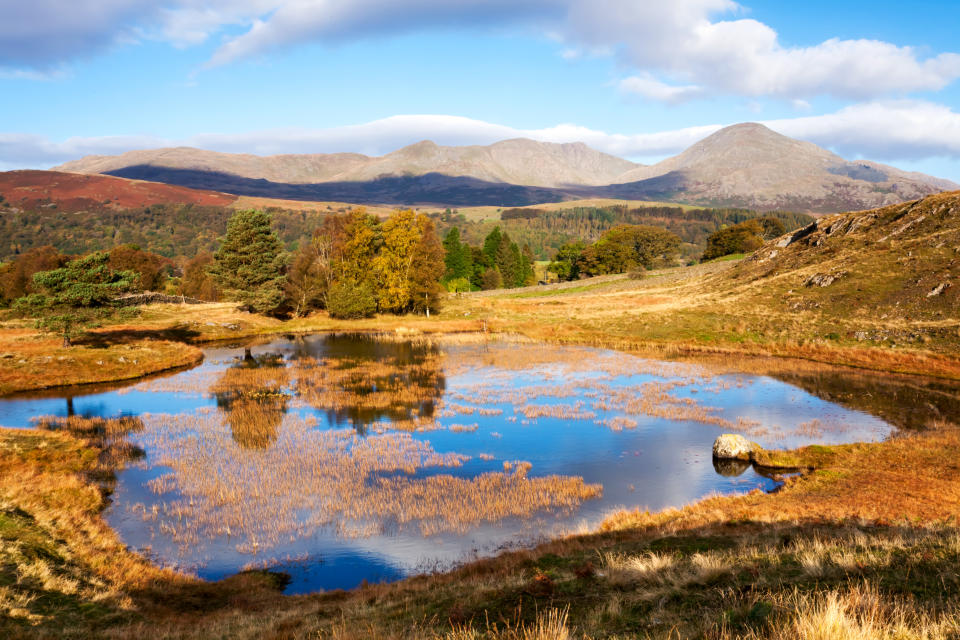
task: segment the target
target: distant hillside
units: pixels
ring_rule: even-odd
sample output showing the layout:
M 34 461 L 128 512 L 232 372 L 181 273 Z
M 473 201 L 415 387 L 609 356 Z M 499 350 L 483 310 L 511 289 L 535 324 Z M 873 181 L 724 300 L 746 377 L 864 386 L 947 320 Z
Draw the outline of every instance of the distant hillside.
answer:
M 34 210 L 40 208 L 57 208 L 68 211 L 111 209 L 124 209 L 154 204 L 169 203 L 191 204 L 209 206 L 227 206 L 237 200 L 235 195 L 220 192 L 202 191 L 154 182 L 136 181 L 97 175 L 83 175 L 62 172 L 25 170 L 0 173 L 0 194 L 9 206 L 21 210 Z
M 764 210 L 779 209 L 821 212 L 821 213 L 872 208 L 910 200 L 958 186 L 952 182 L 867 161 L 850 162 L 818 146 L 781 135 L 760 124 L 746 123 L 725 128 L 697 143 L 682 153 L 652 166 L 635 168 L 620 176 L 616 182 L 624 184 L 609 187 L 607 193 L 621 197 L 669 198 L 710 206 L 742 206 Z
M 378 158 L 351 153 L 262 156 L 223 153 L 187 148 L 134 151 L 117 156 L 92 156 L 61 165 L 58 170 L 89 174 L 98 173 L 250 196 L 370 204 L 514 207 L 587 198 L 608 198 L 667 201 L 706 207 L 737 207 L 764 211 L 787 210 L 821 213 L 872 208 L 901 202 L 960 186 L 948 181 L 867 161 L 850 162 L 818 146 L 779 135 L 762 125 L 748 123 L 724 128 L 678 155 L 651 166 L 640 165 L 592 149 L 581 143 L 555 144 L 522 139 L 508 140 L 485 146 L 446 147 L 423 141 Z
M 424 177 L 432 174 L 471 179 L 484 183 L 550 188 L 577 185 L 605 185 L 639 165 L 592 149 L 581 143 L 555 144 L 523 139 L 512 139 L 485 146 L 443 147 L 427 140 L 411 145 L 381 157 L 370 157 L 358 154 L 316 154 L 261 156 L 221 153 L 190 148 L 180 148 L 134 151 L 117 156 L 91 156 L 61 165 L 57 170 L 81 173 L 97 173 L 121 175 L 133 167 L 180 170 L 185 172 L 225 174 L 239 178 L 294 185 L 306 185 L 324 183 L 364 183 L 390 178 Z
M 53 245 L 64 253 L 79 254 L 130 242 L 167 257 L 190 256 L 215 249 L 231 214 L 238 208 L 263 208 L 271 211 L 280 237 L 290 250 L 306 239 L 329 213 L 348 211 L 353 206 L 336 202 L 260 199 L 112 177 L 54 172 L 31 171 L 0 174 L 0 261 L 41 245 Z M 685 258 L 694 258 L 702 253 L 708 234 L 724 226 L 758 215 L 749 210 L 695 209 L 649 203 L 590 205 L 580 202 L 565 206 L 557 204 L 543 209 L 494 209 L 490 216 L 496 219 L 478 222 L 457 213 L 436 208 L 420 209 L 435 218 L 442 233 L 457 225 L 467 240 L 479 245 L 496 223 L 522 245 L 529 245 L 537 259 L 551 259 L 559 246 L 574 239 L 590 242 L 616 224 L 649 224 L 667 228 L 681 236 Z M 810 222 L 808 216 L 779 213 L 788 229 Z M 391 208 L 367 208 L 375 215 L 387 215 Z

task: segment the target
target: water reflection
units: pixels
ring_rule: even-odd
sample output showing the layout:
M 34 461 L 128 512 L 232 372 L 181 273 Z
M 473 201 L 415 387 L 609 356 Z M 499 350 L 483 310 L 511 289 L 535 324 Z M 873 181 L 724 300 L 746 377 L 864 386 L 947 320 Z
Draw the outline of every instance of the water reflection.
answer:
M 720 459 L 714 458 L 712 461 L 715 471 L 722 476 L 729 477 L 736 477 L 742 475 L 751 465 L 749 462 L 735 459 Z
M 358 433 L 365 433 L 370 425 L 385 420 L 395 423 L 414 424 L 434 417 L 438 401 L 446 387 L 442 368 L 443 355 L 437 347 L 429 344 L 378 339 L 360 335 L 339 334 L 326 337 L 322 342 L 303 340 L 295 342 L 291 357 L 297 395 L 308 405 L 325 412 L 328 423 L 338 425 L 350 424 Z
M 245 449 L 265 449 L 276 441 L 278 430 L 288 409 L 289 396 L 286 392 L 289 382 L 289 371 L 284 362 L 282 354 L 266 353 L 254 357 L 249 347 L 236 363 L 225 370 L 220 378 L 209 389 L 216 401 L 216 405 L 224 416 L 235 442 Z

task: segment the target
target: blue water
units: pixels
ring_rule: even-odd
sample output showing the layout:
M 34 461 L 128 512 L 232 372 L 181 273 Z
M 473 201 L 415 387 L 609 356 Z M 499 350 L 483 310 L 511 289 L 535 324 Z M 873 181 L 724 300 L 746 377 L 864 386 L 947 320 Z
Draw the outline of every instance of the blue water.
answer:
M 61 391 L 42 397 L 17 397 L 0 400 L 0 426 L 27 427 L 38 415 L 143 416 L 144 430 L 129 436 L 147 451 L 144 461 L 119 472 L 107 519 L 127 545 L 150 555 L 157 562 L 215 580 L 252 566 L 268 566 L 291 575 L 290 593 L 353 587 L 363 581 L 377 582 L 444 567 L 512 545 L 527 544 L 558 533 L 593 527 L 618 507 L 658 509 L 687 504 L 709 494 L 774 488 L 775 482 L 747 467 L 738 475 L 720 475 L 711 460 L 711 444 L 719 434 L 737 430 L 768 447 L 883 439 L 893 428 L 874 416 L 837 405 L 773 378 L 741 374 L 712 375 L 701 367 L 654 362 L 599 349 L 502 343 L 429 346 L 340 335 L 285 339 L 250 347 L 210 347 L 203 364 L 193 369 L 116 388 Z M 143 511 L 190 499 L 188 479 L 157 462 L 161 456 L 205 452 L 212 474 L 218 473 L 220 459 L 240 474 L 245 464 L 259 464 L 258 472 L 279 473 L 285 461 L 266 462 L 273 447 L 313 445 L 295 426 L 310 418 L 312 430 L 357 433 L 354 443 L 391 433 L 391 425 L 414 414 L 431 420 L 432 429 L 410 434 L 439 454 L 454 453 L 470 457 L 460 466 L 425 466 L 406 478 L 412 484 L 439 473 L 471 479 L 483 473 L 503 471 L 504 462 L 525 461 L 532 465 L 526 476 L 533 479 L 555 474 L 602 485 L 602 496 L 585 499 L 572 509 L 546 508 L 529 515 L 486 519 L 463 531 L 453 527 L 422 534 L 416 523 L 379 522 L 359 535 L 345 535 L 335 526 L 305 526 L 254 551 L 243 547 L 243 536 L 213 531 L 187 542 L 170 531 L 171 517 L 144 518 Z M 391 361 L 401 374 L 378 381 L 363 393 L 378 393 L 377 384 L 420 389 L 415 401 L 376 410 L 311 405 L 297 387 L 297 363 L 329 358 L 350 362 Z M 230 418 L 236 399 L 216 386 L 241 367 L 288 368 L 291 378 L 274 386 L 261 410 L 275 416 L 268 437 L 250 440 Z M 625 400 L 642 397 L 648 384 L 675 383 L 655 406 L 686 406 L 705 410 L 698 416 L 659 416 L 625 408 Z M 186 430 L 166 435 L 163 416 L 207 416 L 199 429 L 235 431 L 219 453 L 196 447 L 209 434 Z M 522 405 L 571 405 L 580 402 L 580 416 L 525 418 Z M 172 493 L 158 495 L 147 482 L 172 473 L 177 486 Z M 502 410 L 501 415 L 445 414 L 451 405 Z M 294 516 L 309 523 L 311 501 L 306 500 Z M 610 408 L 597 407 L 619 390 L 628 392 Z M 450 431 L 453 425 L 476 425 L 476 431 Z M 627 419 L 618 428 L 600 422 L 611 418 Z M 421 367 L 407 377 L 407 367 Z

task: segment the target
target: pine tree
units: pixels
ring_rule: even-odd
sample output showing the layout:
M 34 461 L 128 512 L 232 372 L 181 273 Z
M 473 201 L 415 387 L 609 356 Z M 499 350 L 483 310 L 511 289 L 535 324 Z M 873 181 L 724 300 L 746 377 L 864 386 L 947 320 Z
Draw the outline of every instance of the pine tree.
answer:
M 500 236 L 500 240 L 495 255 L 495 265 L 500 272 L 502 277 L 503 286 L 506 288 L 516 287 L 518 283 L 518 276 L 520 276 L 519 251 L 515 243 L 512 242 L 508 234 L 505 233 Z
M 210 272 L 223 293 L 240 301 L 257 313 L 272 313 L 279 308 L 283 300 L 285 256 L 279 239 L 272 228 L 272 219 L 270 214 L 260 211 L 238 211 L 228 221 L 227 232 L 214 256 L 214 262 Z
M 36 318 L 39 330 L 60 334 L 64 346 L 70 346 L 73 338 L 83 329 L 108 318 L 117 312 L 115 300 L 119 294 L 130 291 L 138 274 L 131 271 L 114 271 L 108 267 L 109 255 L 104 252 L 97 252 L 68 262 L 65 266 L 54 270 L 38 272 L 33 275 L 34 286 L 42 293 L 34 293 L 14 301 L 14 309 L 23 315 Z
M 452 227 L 444 238 L 443 245 L 445 252 L 444 262 L 445 266 L 444 281 L 448 281 L 461 278 L 470 278 L 473 273 L 473 262 L 471 248 L 460 241 L 460 233 L 458 227 Z
M 485 259 L 484 267 L 493 267 L 496 263 L 496 258 L 499 247 L 501 243 L 502 235 L 498 225 L 486 236 L 482 250 L 483 255 Z

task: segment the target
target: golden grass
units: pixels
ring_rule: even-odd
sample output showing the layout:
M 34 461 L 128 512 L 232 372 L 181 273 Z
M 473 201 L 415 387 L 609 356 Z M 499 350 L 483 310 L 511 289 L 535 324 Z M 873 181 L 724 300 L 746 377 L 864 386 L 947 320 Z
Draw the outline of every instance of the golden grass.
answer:
M 359 437 L 351 431 L 317 431 L 314 421 L 287 415 L 268 449 L 251 451 L 236 436 L 233 425 L 219 411 L 177 416 L 144 416 L 147 427 L 141 437 L 155 453 L 154 465 L 171 468 L 171 473 L 152 482 L 151 489 L 162 497 L 157 510 L 134 504 L 131 508 L 159 535 L 167 536 L 186 549 L 216 538 L 228 537 L 240 552 L 261 553 L 292 536 L 305 537 L 322 528 L 334 529 L 341 537 L 359 537 L 384 533 L 384 523 L 427 536 L 446 531 L 463 532 L 481 522 L 493 522 L 543 511 L 569 511 L 602 492 L 599 486 L 585 484 L 581 478 L 554 476 L 528 478 L 529 465 L 519 465 L 511 472 L 482 474 L 470 479 L 441 473 L 413 478 L 418 470 L 458 467 L 468 458 L 455 454 L 438 454 L 428 444 L 401 432 Z
M 7 329 L 0 331 L 0 395 L 21 391 L 44 389 L 57 386 L 95 383 L 138 378 L 152 373 L 195 365 L 203 359 L 202 351 L 195 347 L 165 340 L 136 340 L 104 348 L 84 345 L 63 347 L 60 339 L 43 337 L 30 330 Z
M 960 634 L 960 618 L 955 614 L 931 613 L 906 599 L 890 598 L 878 591 L 875 585 L 865 581 L 843 590 L 829 590 L 818 594 L 793 593 L 780 598 L 776 603 L 782 622 L 765 633 L 752 632 L 746 635 L 722 635 L 723 638 L 734 637 L 747 639 L 792 640 L 948 640 Z

